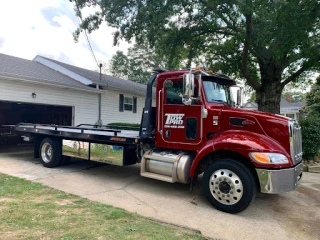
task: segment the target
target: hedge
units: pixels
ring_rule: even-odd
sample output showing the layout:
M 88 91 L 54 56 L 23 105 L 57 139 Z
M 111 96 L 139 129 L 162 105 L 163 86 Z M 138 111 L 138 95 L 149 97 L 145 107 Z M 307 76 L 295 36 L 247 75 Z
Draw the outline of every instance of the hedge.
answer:
M 113 128 L 113 129 L 117 129 L 134 130 L 139 131 L 140 127 L 140 124 L 131 123 L 127 123 L 113 122 L 115 123 L 111 123 L 107 124 L 107 126 Z
M 302 132 L 302 143 L 303 159 L 306 160 L 312 160 L 319 154 L 320 148 L 320 118 L 314 115 L 310 115 L 304 120 L 300 121 L 301 128 Z

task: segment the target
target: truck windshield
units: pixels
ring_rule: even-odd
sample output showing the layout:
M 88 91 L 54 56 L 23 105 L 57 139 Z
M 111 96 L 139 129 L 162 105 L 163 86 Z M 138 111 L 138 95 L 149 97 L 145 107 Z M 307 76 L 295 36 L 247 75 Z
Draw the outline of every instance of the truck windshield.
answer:
M 203 81 L 203 85 L 207 101 L 210 102 L 222 102 L 232 105 L 234 101 L 233 102 L 232 94 L 230 94 L 230 89 L 228 85 L 223 85 L 218 83 L 214 81 L 209 81 L 205 80 L 207 81 Z

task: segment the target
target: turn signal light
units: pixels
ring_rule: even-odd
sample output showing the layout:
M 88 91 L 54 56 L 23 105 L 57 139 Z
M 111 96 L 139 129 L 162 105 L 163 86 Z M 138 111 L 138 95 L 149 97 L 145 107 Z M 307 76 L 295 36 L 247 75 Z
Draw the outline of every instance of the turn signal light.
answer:
M 270 161 L 270 160 L 267 154 L 263 153 L 252 153 L 252 157 L 257 161 L 263 163 L 269 163 Z
M 289 162 L 287 158 L 287 157 L 282 154 L 276 153 L 269 153 L 257 152 L 253 152 L 251 153 L 250 154 L 251 158 L 257 162 L 265 164 L 284 164 Z

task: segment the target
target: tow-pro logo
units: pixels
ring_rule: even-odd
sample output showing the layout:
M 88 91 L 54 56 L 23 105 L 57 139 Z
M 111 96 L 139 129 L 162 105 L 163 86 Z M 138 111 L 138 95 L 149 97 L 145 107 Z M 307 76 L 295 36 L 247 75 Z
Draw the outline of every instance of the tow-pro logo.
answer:
M 168 113 L 164 115 L 167 117 L 166 120 L 164 127 L 167 128 L 184 128 L 183 122 L 183 118 L 185 114 L 170 114 Z

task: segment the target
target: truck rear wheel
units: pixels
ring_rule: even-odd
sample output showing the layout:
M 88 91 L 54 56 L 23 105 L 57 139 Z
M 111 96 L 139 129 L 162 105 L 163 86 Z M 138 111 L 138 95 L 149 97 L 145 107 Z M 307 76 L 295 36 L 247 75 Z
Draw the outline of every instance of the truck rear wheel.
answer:
M 206 169 L 203 176 L 203 190 L 205 195 L 211 204 L 217 209 L 225 212 L 232 213 L 237 213 L 242 211 L 246 209 L 250 204 L 255 197 L 256 193 L 256 186 L 255 181 L 250 171 L 241 163 L 231 159 L 223 159 L 215 162 Z
M 60 140 L 59 142 L 58 140 L 53 140 L 49 138 L 46 138 L 41 142 L 40 147 L 40 158 L 44 167 L 52 168 L 60 165 L 62 155 L 61 150 L 62 152 Z

